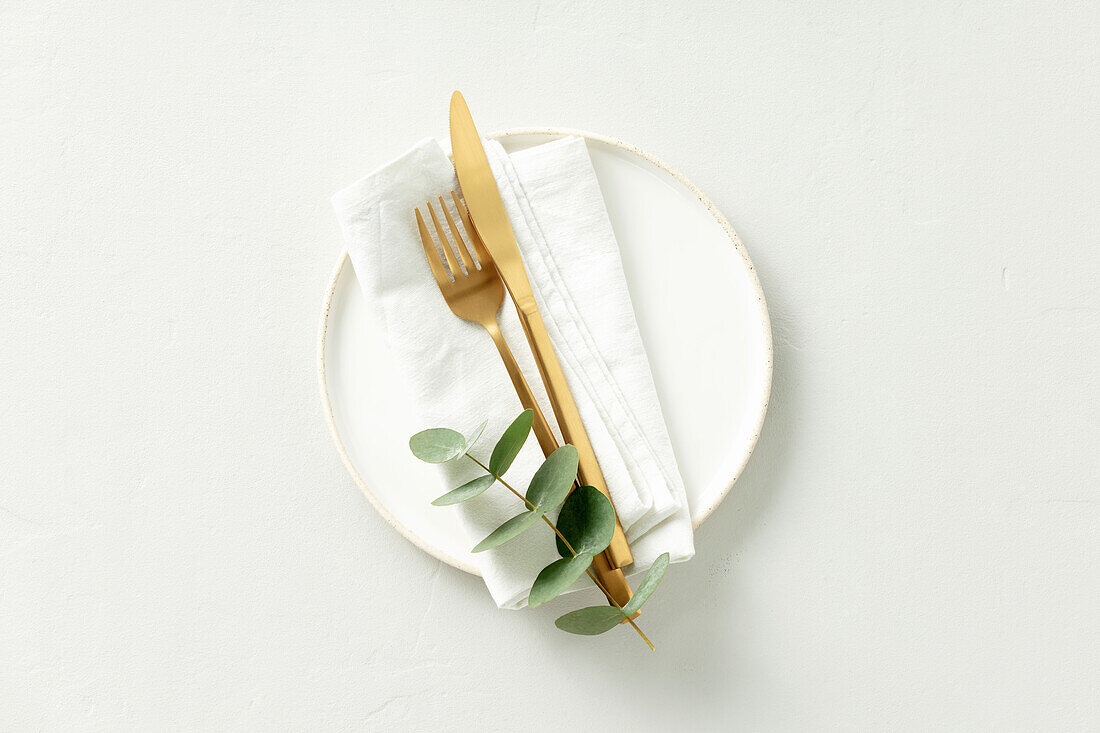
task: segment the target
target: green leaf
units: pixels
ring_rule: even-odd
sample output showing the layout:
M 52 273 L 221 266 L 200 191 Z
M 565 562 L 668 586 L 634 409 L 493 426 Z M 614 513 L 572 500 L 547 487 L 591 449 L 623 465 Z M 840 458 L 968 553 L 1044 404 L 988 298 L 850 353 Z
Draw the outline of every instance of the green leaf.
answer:
M 487 426 L 488 422 L 487 420 L 481 423 L 466 439 L 466 447 L 464 452 L 467 452 L 477 441 L 481 436 Z
M 437 428 L 421 431 L 410 438 L 409 445 L 415 456 L 421 460 L 430 463 L 443 463 L 464 456 L 468 451 L 481 436 L 487 425 L 485 420 L 479 427 L 474 430 L 468 438 L 455 431 L 448 428 Z
M 482 475 L 443 495 L 431 502 L 434 506 L 444 506 L 451 505 L 469 500 L 481 494 L 493 484 L 496 480 L 495 476 L 487 475 Z
M 622 614 L 617 608 L 610 606 L 594 606 L 575 610 L 556 619 L 555 624 L 558 628 L 569 633 L 583 635 L 596 635 L 604 633 L 614 628 L 625 619 Z
M 410 448 L 414 455 L 421 460 L 430 463 L 443 463 L 463 455 L 467 449 L 467 442 L 464 436 L 456 431 L 446 428 L 434 428 L 419 432 L 411 437 L 409 442 Z
M 611 502 L 593 486 L 582 486 L 570 494 L 563 505 L 556 522 L 558 528 L 577 554 L 595 554 L 604 550 L 610 544 L 614 531 L 615 514 Z M 559 554 L 563 557 L 570 557 L 570 552 L 559 536 L 556 541 Z
M 541 517 L 541 513 L 533 511 L 527 511 L 513 517 L 500 526 L 473 548 L 472 552 L 476 553 L 491 549 L 503 544 L 516 537 L 530 527 Z
M 622 609 L 627 616 L 631 616 L 639 610 L 648 598 L 656 589 L 669 565 L 670 560 L 669 553 L 666 552 L 656 559 L 642 582 L 637 588 L 629 602 Z
M 533 476 L 526 494 L 527 501 L 543 513 L 550 511 L 564 501 L 573 485 L 578 470 L 579 454 L 573 445 L 564 445 L 555 450 L 543 463 Z
M 533 419 L 533 410 L 529 409 L 523 412 L 510 424 L 496 444 L 490 457 L 489 468 L 490 472 L 498 477 L 502 476 L 509 468 L 525 443 L 531 430 Z
M 575 557 L 560 559 L 545 567 L 538 575 L 532 587 L 528 601 L 528 606 L 533 608 L 554 598 L 569 589 L 591 564 L 593 558 L 592 554 L 579 554 Z

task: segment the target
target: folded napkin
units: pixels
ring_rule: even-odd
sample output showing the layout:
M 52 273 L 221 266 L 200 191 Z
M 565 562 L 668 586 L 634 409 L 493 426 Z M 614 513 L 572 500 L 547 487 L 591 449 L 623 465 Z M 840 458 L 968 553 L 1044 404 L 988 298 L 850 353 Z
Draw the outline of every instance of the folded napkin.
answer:
M 498 143 L 489 140 L 485 146 L 542 315 L 636 559 L 628 573 L 643 572 L 664 551 L 677 563 L 694 555 L 689 508 L 633 312 L 616 242 L 584 140 L 566 138 L 508 155 Z M 464 321 L 451 314 L 432 276 L 422 250 L 413 209 L 459 188 L 452 166 L 438 142 L 428 138 L 403 155 L 335 195 L 333 201 L 370 316 L 378 320 L 395 363 L 405 378 L 412 412 L 424 428 L 445 426 L 468 431 L 487 418 L 490 424 L 475 454 L 485 454 L 522 407 L 489 336 L 479 325 Z M 548 531 L 535 528 L 501 547 L 473 556 L 497 605 L 503 608 L 522 608 L 537 572 L 557 556 Z M 524 507 L 509 491 L 495 486 L 474 500 L 438 511 L 457 511 L 472 546 Z M 561 436 L 513 306 L 508 298 L 498 315 L 502 330 L 556 435 Z M 544 457 L 532 437 L 505 476 L 521 493 Z M 442 485 L 434 494 L 422 486 L 425 502 L 483 472 L 470 460 L 441 465 Z

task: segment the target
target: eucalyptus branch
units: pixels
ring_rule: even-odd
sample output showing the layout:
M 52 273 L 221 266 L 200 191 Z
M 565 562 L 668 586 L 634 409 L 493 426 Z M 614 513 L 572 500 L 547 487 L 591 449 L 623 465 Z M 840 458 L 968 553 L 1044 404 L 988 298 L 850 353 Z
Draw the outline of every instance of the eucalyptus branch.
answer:
M 520 452 L 531 431 L 534 411 L 526 410 L 509 425 L 495 445 L 487 465 L 469 453 L 488 423 L 483 423 L 468 437 L 446 427 L 422 431 L 410 438 L 410 449 L 421 460 L 431 463 L 443 463 L 465 456 L 486 472 L 432 501 L 435 506 L 451 505 L 474 499 L 498 481 L 525 504 L 525 511 L 507 520 L 473 548 L 474 553 L 497 547 L 519 536 L 541 518 L 557 537 L 559 559 L 546 566 L 533 581 L 528 606 L 538 606 L 567 591 L 582 574 L 587 574 L 611 605 L 587 607 L 570 612 L 556 619 L 555 626 L 570 633 L 585 635 L 601 634 L 627 621 L 652 651 L 655 647 L 633 620 L 642 605 L 657 587 L 669 563 L 668 552 L 658 557 L 625 606 L 619 604 L 591 568 L 594 558 L 607 547 L 614 530 L 615 511 L 607 497 L 591 486 L 575 487 L 579 457 L 575 447 L 568 445 L 558 448 L 548 456 L 532 478 L 526 494 L 520 492 L 502 478 Z M 547 513 L 558 508 L 557 522 L 551 521 Z
M 632 617 L 624 611 L 622 607 L 604 585 L 600 582 L 595 574 L 589 567 L 585 572 L 595 585 L 605 596 L 610 603 L 614 606 L 648 646 L 651 651 L 655 649 L 654 645 L 636 623 Z M 549 518 L 543 513 L 542 519 L 563 543 L 573 557 L 577 557 L 577 553 L 569 541 Z M 534 505 L 501 477 L 495 476 L 497 480 L 516 496 L 524 502 L 531 510 L 535 509 Z M 490 469 L 468 452 L 464 455 L 492 476 Z

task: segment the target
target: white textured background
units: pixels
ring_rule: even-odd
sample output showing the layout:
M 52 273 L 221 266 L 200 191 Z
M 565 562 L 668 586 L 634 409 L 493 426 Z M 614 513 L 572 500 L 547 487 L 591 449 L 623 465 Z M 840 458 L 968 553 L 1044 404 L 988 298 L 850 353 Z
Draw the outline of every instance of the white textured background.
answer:
M 637 2 L 342 3 L 84 3 L 0 2 L 0 729 L 7 730 L 817 730 L 1098 730 L 1100 725 L 1100 7 L 1095 3 L 672 3 Z M 626 633 L 582 640 L 553 629 L 554 612 L 498 613 L 477 581 L 420 553 L 375 514 L 342 468 L 321 416 L 314 367 L 317 319 L 324 287 L 342 244 L 328 196 L 423 135 L 445 133 L 448 94 L 464 89 L 484 128 L 555 124 L 613 134 L 660 155 L 692 178 L 725 211 L 751 251 L 769 299 L 776 346 L 773 400 L 760 445 L 736 489 L 699 533 L 697 560 L 673 569 L 645 616 L 656 654 Z

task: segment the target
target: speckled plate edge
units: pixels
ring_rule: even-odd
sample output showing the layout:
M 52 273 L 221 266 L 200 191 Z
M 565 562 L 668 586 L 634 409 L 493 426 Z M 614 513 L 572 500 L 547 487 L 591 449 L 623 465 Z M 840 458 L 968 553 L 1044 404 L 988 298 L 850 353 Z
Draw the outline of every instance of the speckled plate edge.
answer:
M 757 443 L 769 403 L 773 369 L 773 348 L 769 314 L 763 290 L 748 252 L 730 223 L 704 193 L 684 175 L 655 156 L 633 145 L 617 139 L 590 132 L 566 128 L 511 128 L 486 135 L 492 139 L 529 135 L 574 136 L 616 147 L 636 155 L 663 170 L 687 188 L 698 199 L 726 233 L 747 268 L 755 295 L 760 305 L 761 323 L 765 337 L 766 369 L 766 383 L 751 441 L 727 485 L 692 521 L 696 529 L 709 517 L 729 493 L 744 469 Z M 374 494 L 366 484 L 348 454 L 337 427 L 326 380 L 325 350 L 329 316 L 336 289 L 349 258 L 346 248 L 342 253 L 330 279 L 324 298 L 317 343 L 317 372 L 322 406 L 328 428 L 342 462 L 356 484 L 382 518 L 413 544 L 430 555 L 454 567 L 474 575 L 480 575 L 479 568 L 447 553 L 427 542 L 400 522 Z

